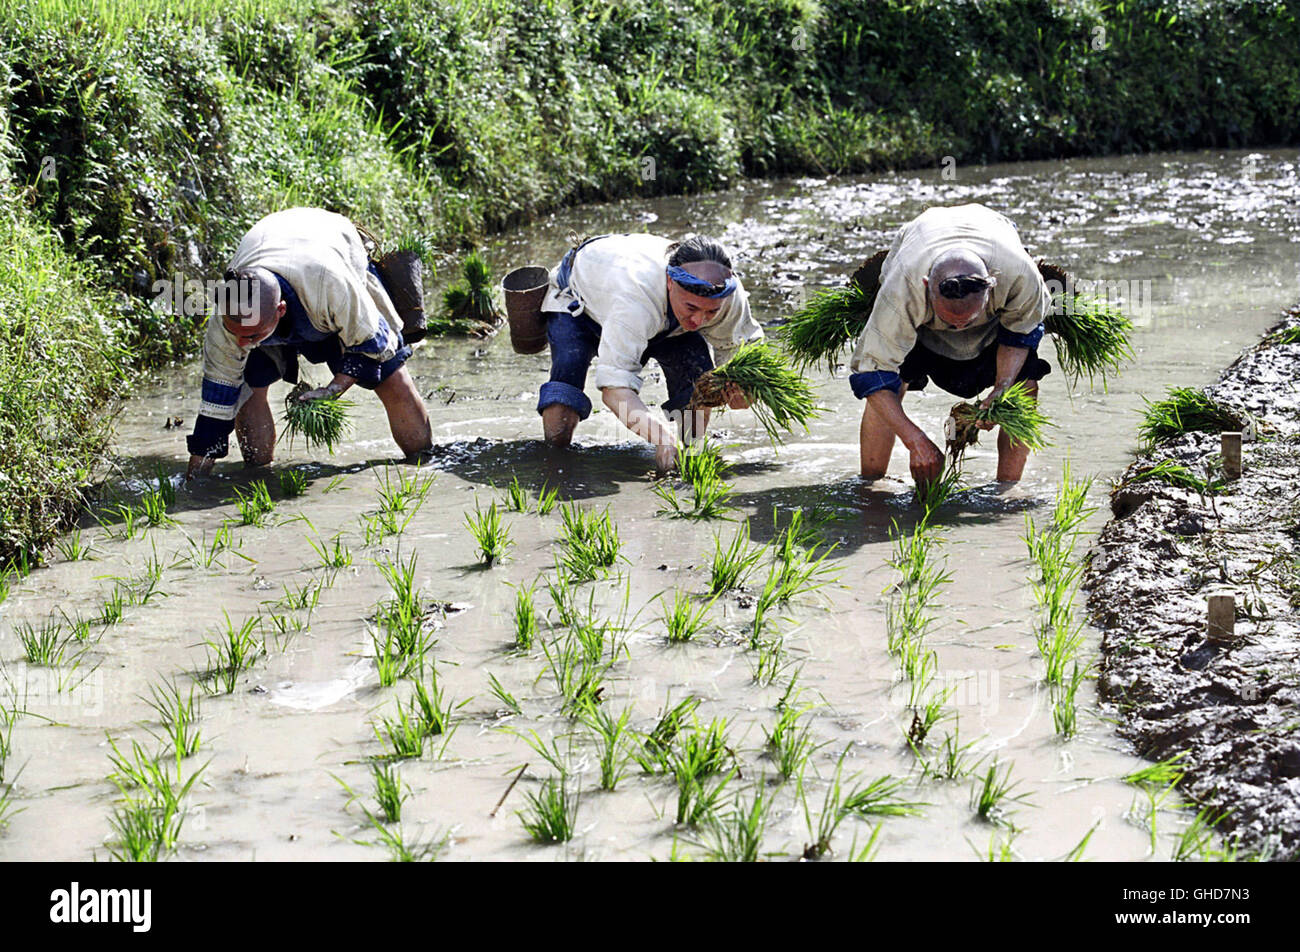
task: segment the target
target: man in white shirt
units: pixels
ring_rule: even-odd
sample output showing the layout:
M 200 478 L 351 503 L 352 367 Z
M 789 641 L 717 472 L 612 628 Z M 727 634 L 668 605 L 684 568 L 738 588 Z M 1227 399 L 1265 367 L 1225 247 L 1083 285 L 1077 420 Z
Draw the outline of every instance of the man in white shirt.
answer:
M 241 240 L 226 276 L 226 285 L 206 329 L 201 403 L 194 432 L 186 441 L 191 455 L 186 478 L 207 473 L 227 453 L 229 432 L 235 430 L 246 465 L 263 465 L 272 461 L 276 428 L 267 395 L 270 384 L 281 379 L 296 383 L 299 355 L 313 363 L 326 363 L 335 376 L 327 386 L 302 394 L 304 400 L 342 393 L 355 384 L 375 391 L 385 406 L 395 442 L 408 458 L 431 448 L 431 428 L 426 408 L 404 364 L 412 352 L 402 339 L 400 320 L 354 225 L 346 218 L 319 208 L 292 208 L 263 217 Z
M 918 483 L 930 482 L 942 473 L 943 453 L 904 413 L 901 400 L 906 391 L 923 389 L 932 377 L 939 388 L 969 400 L 992 385 L 986 404 L 1019 380 L 1036 396 L 1040 379 L 1050 373 L 1050 366 L 1036 354 L 1052 299 L 1010 219 L 982 205 L 931 208 L 900 229 L 883 263 L 873 311 L 852 355 L 850 383 L 856 396 L 866 401 L 860 432 L 861 472 L 868 479 L 885 475 L 896 435 L 910 451 L 910 470 Z M 997 479 L 1008 483 L 1020 480 L 1029 449 L 999 433 Z
M 591 402 L 583 392 L 591 360 L 596 359 L 595 383 L 605 404 L 629 429 L 655 446 L 657 467 L 666 471 L 676 463 L 676 445 L 702 435 L 708 426 L 709 410 L 687 410 L 694 385 L 701 374 L 725 362 L 742 343 L 761 339 L 764 333 L 750 312 L 747 295 L 720 244 L 698 236 L 679 243 L 652 235 L 608 235 L 590 239 L 568 252 L 553 273 L 543 306 L 552 358 L 551 378 L 541 388 L 538 405 L 547 444 L 567 447 L 578 423 L 591 413 Z M 670 396 L 662 408 L 680 421 L 676 432 L 647 408 L 640 396 L 644 366 L 652 358 L 662 367 Z M 739 409 L 749 406 L 742 393 L 730 393 L 729 406 Z

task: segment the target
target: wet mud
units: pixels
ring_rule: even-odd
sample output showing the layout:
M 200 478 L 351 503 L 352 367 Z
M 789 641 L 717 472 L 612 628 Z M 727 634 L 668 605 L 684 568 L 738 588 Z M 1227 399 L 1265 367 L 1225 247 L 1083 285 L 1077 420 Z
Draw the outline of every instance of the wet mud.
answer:
M 1103 630 L 1099 694 L 1119 715 L 1120 732 L 1146 757 L 1159 761 L 1182 754 L 1187 792 L 1213 816 L 1247 856 L 1294 860 L 1300 853 L 1300 566 L 1300 344 L 1269 344 L 1265 342 L 1244 352 L 1206 392 L 1229 408 L 1253 416 L 1242 450 L 1242 476 L 1211 495 L 1150 480 L 1118 488 L 1111 496 L 1112 519 L 1101 531 L 1086 576 L 1092 621 Z M 1220 474 L 1221 437 L 1217 434 L 1189 433 L 1140 455 L 1124 476 L 1130 477 L 1163 460 L 1175 461 L 1197 474 Z M 1236 606 L 1232 637 L 1210 637 L 1206 603 L 1211 594 L 1233 594 Z M 1299 305 L 1274 330 L 1300 327 Z

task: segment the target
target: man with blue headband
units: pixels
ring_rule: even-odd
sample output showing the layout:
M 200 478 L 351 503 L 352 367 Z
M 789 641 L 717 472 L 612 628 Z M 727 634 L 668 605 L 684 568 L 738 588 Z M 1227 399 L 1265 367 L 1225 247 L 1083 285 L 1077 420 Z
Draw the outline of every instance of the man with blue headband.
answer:
M 931 208 L 901 228 L 883 262 L 872 312 L 852 357 L 850 383 L 855 395 L 865 401 L 860 433 L 861 473 L 866 478 L 880 478 L 886 473 L 896 436 L 908 447 L 912 477 L 921 484 L 941 476 L 944 454 L 904 412 L 901 398 L 910 390 L 923 390 L 931 380 L 941 389 L 969 400 L 992 386 L 986 404 L 1019 380 L 1036 396 L 1040 379 L 1050 373 L 1050 366 L 1036 355 L 1052 300 L 1036 265 L 1023 246 L 1013 222 L 981 204 Z M 1013 483 L 1021 478 L 1030 450 L 999 432 L 997 480 Z
M 591 238 L 571 249 L 551 274 L 550 287 L 542 306 L 552 358 L 551 377 L 541 388 L 538 405 L 547 444 L 568 447 L 577 424 L 591 415 L 592 401 L 583 393 L 591 361 L 596 359 L 595 383 L 603 402 L 626 427 L 654 446 L 657 466 L 663 472 L 675 466 L 678 441 L 687 442 L 704 434 L 709 422 L 709 410 L 688 408 L 697 378 L 728 359 L 742 343 L 761 339 L 764 333 L 751 314 L 746 291 L 732 271 L 730 259 L 719 243 L 699 236 L 678 243 L 657 236 L 625 234 Z M 651 358 L 661 365 L 669 397 L 661 407 L 678 425 L 650 411 L 641 398 L 642 373 Z M 740 410 L 749 406 L 742 393 L 729 393 L 729 406 Z

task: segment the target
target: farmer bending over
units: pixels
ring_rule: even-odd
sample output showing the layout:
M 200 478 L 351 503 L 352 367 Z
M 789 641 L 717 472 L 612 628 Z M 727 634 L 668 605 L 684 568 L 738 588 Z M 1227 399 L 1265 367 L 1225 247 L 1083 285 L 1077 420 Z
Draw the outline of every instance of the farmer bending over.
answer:
M 551 377 L 541 388 L 538 405 L 547 444 L 567 448 L 578 423 L 591 415 L 592 401 L 583 393 L 590 362 L 597 357 L 595 380 L 604 404 L 632 431 L 655 446 L 656 466 L 663 472 L 675 466 L 678 441 L 689 442 L 706 431 L 710 410 L 688 408 L 696 380 L 705 372 L 726 361 L 741 343 L 762 339 L 763 331 L 751 315 L 746 291 L 732 271 L 729 256 L 717 242 L 698 236 L 676 244 L 658 236 L 623 234 L 591 238 L 569 251 L 551 275 L 550 288 L 542 306 L 552 358 Z M 652 357 L 662 367 L 669 395 L 661 408 L 679 419 L 678 429 L 647 408 L 639 395 L 644 367 Z M 749 405 L 742 393 L 733 388 L 727 395 L 729 406 L 742 410 Z
M 907 416 L 900 401 L 907 391 L 924 389 L 931 377 L 940 389 L 969 400 L 992 385 L 985 406 L 1018 380 L 1036 397 L 1039 380 L 1050 372 L 1050 366 L 1036 355 L 1051 299 L 1036 266 L 1023 247 L 1013 222 L 983 205 L 930 208 L 898 231 L 881 268 L 879 290 L 867 325 L 856 344 L 849 381 L 855 395 L 866 399 L 860 433 L 861 474 L 869 479 L 885 475 L 896 435 L 909 450 L 911 475 L 921 484 L 940 477 L 944 463 L 943 452 Z M 999 432 L 997 480 L 1013 483 L 1021 478 L 1029 449 Z
M 312 363 L 325 363 L 335 375 L 328 385 L 300 395 L 304 401 L 344 392 L 355 384 L 375 391 L 384 405 L 396 444 L 409 457 L 431 448 L 431 429 L 427 411 L 404 364 L 412 352 L 400 333 L 401 322 L 367 254 L 357 230 L 347 218 L 320 209 L 296 208 L 267 215 L 246 234 L 237 250 L 206 332 L 201 404 L 194 432 L 188 439 L 190 458 L 186 478 L 209 473 L 214 460 L 226 456 L 230 431 L 235 431 L 246 466 L 267 465 L 273 458 L 276 431 L 267 396 L 270 385 L 279 380 L 297 382 L 299 355 Z

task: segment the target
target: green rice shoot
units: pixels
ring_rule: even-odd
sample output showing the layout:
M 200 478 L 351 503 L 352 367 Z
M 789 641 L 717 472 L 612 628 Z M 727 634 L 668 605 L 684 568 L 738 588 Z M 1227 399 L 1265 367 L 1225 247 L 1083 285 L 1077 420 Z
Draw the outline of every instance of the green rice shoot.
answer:
M 1169 389 L 1165 398 L 1156 402 L 1148 401 L 1143 420 L 1139 428 L 1139 435 L 1147 446 L 1193 431 L 1211 433 L 1244 430 L 1248 421 L 1211 398 L 1198 388 L 1176 388 Z
M 1016 382 L 985 407 L 972 403 L 954 407 L 953 416 L 959 416 L 958 409 L 963 406 L 967 409 L 965 414 L 975 421 L 992 423 L 1015 442 L 1028 446 L 1032 450 L 1040 450 L 1050 445 L 1044 433 L 1045 428 L 1053 425 L 1043 413 L 1034 395 L 1030 393 L 1024 382 Z
M 1123 363 L 1134 358 L 1129 339 L 1133 324 L 1106 297 L 1076 293 L 1068 305 L 1055 298 L 1053 310 L 1045 322 L 1045 331 L 1053 336 L 1058 363 L 1072 386 L 1086 375 L 1091 387 L 1099 376 L 1105 386 L 1107 374 L 1116 375 Z
M 792 367 L 788 357 L 763 342 L 751 342 L 742 345 L 724 365 L 703 375 L 697 383 L 692 405 L 715 406 L 721 403 L 721 394 L 726 384 L 733 384 L 742 391 L 750 403 L 751 408 L 773 444 L 779 443 L 782 432 L 800 425 L 806 432 L 808 422 L 822 410 L 815 403 L 811 385 L 802 373 Z
M 853 283 L 845 287 L 821 291 L 792 315 L 779 333 L 779 339 L 797 367 L 807 369 L 822 363 L 830 371 L 840 356 L 865 329 L 875 301 L 876 288 L 866 293 Z
M 309 450 L 322 446 L 332 453 L 350 427 L 346 414 L 353 403 L 337 395 L 326 396 L 309 401 L 300 400 L 301 395 L 311 389 L 307 383 L 299 383 L 286 398 L 285 405 L 286 434 L 292 443 L 296 437 L 301 437 Z

